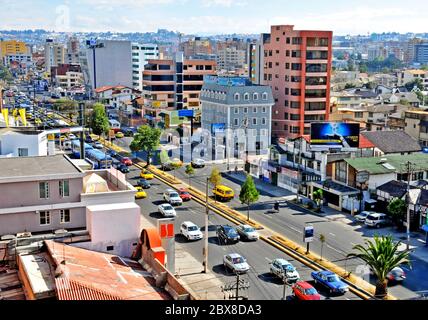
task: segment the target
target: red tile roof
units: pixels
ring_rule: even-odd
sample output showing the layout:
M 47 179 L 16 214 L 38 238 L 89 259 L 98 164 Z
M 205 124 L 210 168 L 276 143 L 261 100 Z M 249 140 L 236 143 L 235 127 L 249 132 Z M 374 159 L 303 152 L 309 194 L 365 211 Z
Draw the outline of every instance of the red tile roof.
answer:
M 52 241 L 45 241 L 48 252 L 60 276 L 55 279 L 57 293 L 59 299 L 70 300 L 115 300 L 119 299 L 124 300 L 168 300 L 172 298 L 166 291 L 155 286 L 155 279 L 137 262 L 117 256 L 87 250 Z

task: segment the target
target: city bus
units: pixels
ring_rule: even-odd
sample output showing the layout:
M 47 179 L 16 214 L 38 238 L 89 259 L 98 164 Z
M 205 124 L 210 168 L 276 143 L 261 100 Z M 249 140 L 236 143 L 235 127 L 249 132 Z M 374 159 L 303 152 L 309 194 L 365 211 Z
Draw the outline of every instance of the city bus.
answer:
M 119 132 L 121 128 L 121 124 L 117 120 L 111 119 L 109 121 L 110 127 L 115 133 Z
M 80 140 L 73 140 L 71 141 L 71 145 L 72 153 L 73 157 L 78 158 L 80 158 Z M 93 148 L 92 146 L 86 143 L 84 144 L 85 148 L 85 154 L 88 150 L 92 150 Z
M 86 150 L 85 155 L 86 153 L 85 158 L 90 160 L 93 164 L 95 170 L 111 168 L 112 164 L 112 158 L 101 151 L 99 150 L 93 149 L 89 149 L 91 150 Z

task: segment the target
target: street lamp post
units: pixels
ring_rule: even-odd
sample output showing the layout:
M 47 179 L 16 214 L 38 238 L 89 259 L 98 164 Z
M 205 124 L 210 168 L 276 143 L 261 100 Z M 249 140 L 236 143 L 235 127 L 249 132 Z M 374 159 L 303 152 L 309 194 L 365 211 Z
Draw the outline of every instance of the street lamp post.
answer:
M 210 178 L 208 177 L 207 176 L 206 185 L 206 207 L 205 226 L 205 243 L 203 253 L 204 257 L 204 261 L 203 266 L 204 264 L 204 269 L 203 273 L 207 274 L 208 268 L 208 247 L 209 241 L 208 243 L 209 234 L 208 230 L 209 224 L 208 218 L 209 214 L 209 204 L 208 202 L 209 198 L 208 194 L 209 190 L 209 182 Z

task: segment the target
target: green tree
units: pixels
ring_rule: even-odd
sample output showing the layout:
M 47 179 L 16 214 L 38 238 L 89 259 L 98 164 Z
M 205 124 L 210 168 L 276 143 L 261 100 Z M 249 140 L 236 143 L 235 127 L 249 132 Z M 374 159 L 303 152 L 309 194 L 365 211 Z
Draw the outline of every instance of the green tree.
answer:
M 412 91 L 416 86 L 419 90 L 423 91 L 424 89 L 424 87 L 421 79 L 419 78 L 417 78 L 413 80 L 409 82 L 408 82 L 404 85 L 408 91 Z
M 410 265 L 409 256 L 409 250 L 399 251 L 400 242 L 394 243 L 392 236 L 382 237 L 375 236 L 373 240 L 365 240 L 365 246 L 361 245 L 357 245 L 352 248 L 357 252 L 350 253 L 347 257 L 352 257 L 362 259 L 371 269 L 377 278 L 375 296 L 379 298 L 385 298 L 388 292 L 387 286 L 388 282 L 387 276 L 394 268 L 404 264 Z
M 150 159 L 153 151 L 159 146 L 160 142 L 161 130 L 156 128 L 153 128 L 149 126 L 145 125 L 138 128 L 137 132 L 134 136 L 133 140 L 130 145 L 130 149 L 134 152 L 142 151 L 142 150 L 146 152 L 146 158 L 147 166 L 151 165 L 150 164 Z
M 77 102 L 69 99 L 59 99 L 54 102 L 54 110 L 56 110 L 60 113 L 63 114 L 67 114 L 71 122 L 72 120 L 73 122 L 73 118 L 77 113 L 77 106 L 78 106 Z
M 171 162 L 170 157 L 169 157 L 167 152 L 166 150 L 162 150 L 160 153 L 160 162 L 162 166 L 166 164 Z
M 249 222 L 250 218 L 250 205 L 258 201 L 260 195 L 257 189 L 256 188 L 254 181 L 251 175 L 247 174 L 246 180 L 242 186 L 241 189 L 240 193 L 239 198 L 242 204 L 246 204 L 247 206 L 247 219 Z
M 324 197 L 324 194 L 322 189 L 319 189 L 313 192 L 313 199 L 317 204 L 319 210 L 321 207 L 322 201 Z
M 368 71 L 368 69 L 367 64 L 363 63 L 362 62 L 359 66 L 359 71 L 362 73 L 367 73 Z
M 13 81 L 13 77 L 11 73 L 7 67 L 1 66 L 0 67 L 0 80 L 6 81 L 7 82 L 11 82 Z
M 195 171 L 191 164 L 187 165 L 186 168 L 185 173 L 188 175 L 189 179 L 189 186 L 191 186 L 191 178 L 195 173 Z
M 110 127 L 107 115 L 105 111 L 105 106 L 99 103 L 95 103 L 93 107 L 90 120 L 90 126 L 94 134 L 99 135 L 107 134 L 110 129 Z
M 398 198 L 394 198 L 388 205 L 387 209 L 393 220 L 396 225 L 398 225 L 400 221 L 402 221 L 405 217 L 407 210 L 406 204 L 404 200 Z
M 222 177 L 217 167 L 214 167 L 211 172 L 209 180 L 211 184 L 215 186 L 215 187 L 221 184 L 222 178 Z

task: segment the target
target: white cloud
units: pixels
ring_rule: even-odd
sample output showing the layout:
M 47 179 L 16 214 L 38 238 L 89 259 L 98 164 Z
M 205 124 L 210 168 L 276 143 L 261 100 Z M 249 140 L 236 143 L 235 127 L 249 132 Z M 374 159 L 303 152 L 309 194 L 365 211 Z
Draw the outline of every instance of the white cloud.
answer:
M 203 0 L 202 3 L 202 7 L 213 7 L 218 6 L 225 7 L 240 6 L 244 6 L 248 4 L 246 1 L 232 0 Z

